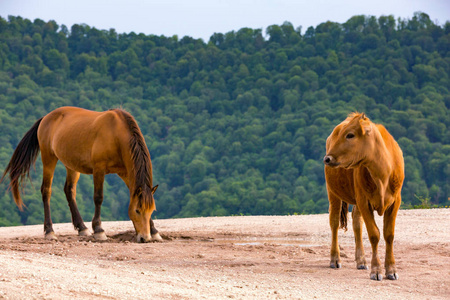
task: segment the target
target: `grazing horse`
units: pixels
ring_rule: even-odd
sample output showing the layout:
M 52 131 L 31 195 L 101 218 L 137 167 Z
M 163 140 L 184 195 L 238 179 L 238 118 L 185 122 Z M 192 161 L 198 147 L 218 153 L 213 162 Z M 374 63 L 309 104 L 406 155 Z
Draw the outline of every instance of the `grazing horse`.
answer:
M 152 167 L 150 155 L 141 132 L 134 118 L 126 111 L 119 109 L 115 109 L 103 112 L 96 112 L 74 107 L 61 107 L 51 112 L 36 122 L 19 143 L 1 179 L 9 172 L 10 176 L 10 187 L 16 204 L 21 211 L 24 205 L 20 196 L 19 187 L 24 178 L 28 176 L 31 165 L 34 164 L 40 150 L 43 167 L 43 179 L 41 189 L 45 219 L 44 223 L 45 239 L 56 239 L 51 220 L 50 207 L 51 187 L 55 168 L 58 160 L 66 166 L 67 174 L 64 189 L 71 212 L 73 225 L 80 236 L 85 236 L 90 234 L 82 219 L 76 204 L 76 185 L 81 173 L 86 174 L 93 174 L 95 212 L 92 221 L 92 226 L 95 240 L 106 240 L 107 237 L 101 225 L 100 211 L 103 200 L 103 182 L 106 174 L 117 173 L 129 188 L 130 198 L 128 213 L 136 231 L 138 242 L 147 242 L 151 240 L 162 240 L 154 225 L 151 215 L 155 208 L 153 195 L 158 186 L 152 186 Z
M 383 125 L 373 123 L 362 113 L 352 113 L 343 122 L 336 126 L 326 142 L 326 155 L 324 159 L 326 184 L 329 201 L 329 219 L 332 235 L 331 254 L 331 268 L 341 268 L 338 240 L 338 226 L 346 230 L 347 220 L 348 204 L 354 205 L 352 214 L 356 248 L 355 257 L 358 269 L 367 269 L 362 239 L 362 220 L 365 223 L 372 248 L 372 257 L 370 278 L 374 280 L 382 280 L 382 269 L 378 253 L 378 244 L 380 237 L 380 233 L 374 218 L 374 211 L 383 216 L 384 223 L 383 232 L 386 243 L 385 270 L 387 278 L 393 280 L 398 279 L 393 250 L 394 230 L 397 213 L 401 203 L 401 190 L 404 178 L 404 163 L 402 151 L 397 143 Z

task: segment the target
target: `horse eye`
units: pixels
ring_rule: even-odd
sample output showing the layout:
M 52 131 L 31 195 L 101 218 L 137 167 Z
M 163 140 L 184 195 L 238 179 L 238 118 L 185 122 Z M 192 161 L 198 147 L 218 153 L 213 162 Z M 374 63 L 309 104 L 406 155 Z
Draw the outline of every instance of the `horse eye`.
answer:
M 135 212 L 139 215 L 140 215 L 140 211 L 139 210 L 135 210 Z
M 346 136 L 346 139 L 351 139 L 355 137 L 356 136 L 352 133 L 348 133 Z

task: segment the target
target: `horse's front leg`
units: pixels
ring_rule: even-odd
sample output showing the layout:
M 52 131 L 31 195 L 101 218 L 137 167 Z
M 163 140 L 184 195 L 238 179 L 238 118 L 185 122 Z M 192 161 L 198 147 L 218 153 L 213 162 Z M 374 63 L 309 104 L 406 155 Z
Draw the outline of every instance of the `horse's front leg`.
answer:
M 354 204 L 352 212 L 353 228 L 355 240 L 355 260 L 357 265 L 357 269 L 367 270 L 368 268 L 366 262 L 364 248 L 362 238 L 362 230 L 363 220 L 360 212 L 357 206 L 355 205 Z
M 395 225 L 396 216 L 401 203 L 400 195 L 393 204 L 385 211 L 384 218 L 384 226 L 383 228 L 384 238 L 386 242 L 386 254 L 385 261 L 386 277 L 391 280 L 396 280 L 399 278 L 397 272 L 395 264 L 395 260 L 393 252 L 393 245 Z
M 341 268 L 341 263 L 339 246 L 338 241 L 338 232 L 340 220 L 342 201 L 333 195 L 334 194 L 329 193 L 329 220 L 331 231 L 332 236 L 332 240 L 330 252 L 330 268 Z
M 164 241 L 163 240 L 155 226 L 153 221 L 151 217 L 150 220 L 150 230 L 151 232 L 152 240 L 160 242 L 160 241 Z
M 101 207 L 103 200 L 103 186 L 105 174 L 103 170 L 98 171 L 94 170 L 93 176 L 94 182 L 94 197 L 95 211 L 94 216 L 92 220 L 92 226 L 94 233 L 94 238 L 97 240 L 107 240 L 107 237 L 101 225 Z
M 378 245 L 380 237 L 380 233 L 374 218 L 373 211 L 369 208 L 369 204 L 367 199 L 363 199 L 360 201 L 358 201 L 357 205 L 365 223 L 372 249 L 371 271 L 370 276 L 371 279 L 381 281 L 383 277 L 382 274 L 382 269 L 380 260 L 378 254 Z

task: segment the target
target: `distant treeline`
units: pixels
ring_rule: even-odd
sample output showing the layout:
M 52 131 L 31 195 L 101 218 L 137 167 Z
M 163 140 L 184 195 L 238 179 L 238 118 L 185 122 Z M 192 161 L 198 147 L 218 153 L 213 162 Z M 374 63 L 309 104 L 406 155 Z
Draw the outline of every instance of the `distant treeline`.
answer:
M 417 13 L 410 19 L 402 20 L 391 17 L 354 16 L 343 24 L 327 22 L 303 31 L 289 23 L 269 26 L 266 30 L 246 28 L 226 33 L 215 33 L 207 43 L 187 36 L 181 38 L 139 34 L 119 34 L 113 29 L 101 30 L 85 25 L 75 25 L 70 29 L 53 21 L 31 20 L 16 17 L 0 18 L 0 171 L 4 170 L 18 142 L 36 120 L 57 107 L 69 105 L 95 110 L 123 107 L 135 117 L 144 135 L 152 157 L 155 184 L 160 184 L 155 195 L 157 206 L 156 218 L 235 215 L 304 214 L 328 212 L 322 158 L 325 153 L 325 142 L 332 129 L 352 111 L 365 112 L 372 121 L 384 124 L 400 144 L 405 158 L 406 179 L 403 190 L 403 207 L 410 207 L 427 198 L 434 204 L 450 206 L 450 114 L 450 21 L 443 25 L 435 24 L 426 13 Z M 8 179 L 0 185 L 0 226 L 43 223 L 43 212 L 40 191 L 42 166 L 39 159 L 24 192 L 25 212 L 19 212 L 7 187 Z M 130 193 L 117 175 L 107 175 L 102 215 L 104 220 L 126 220 Z M 64 195 L 65 168 L 59 164 L 55 173 L 51 203 L 53 222 L 71 222 L 70 213 Z M 78 185 L 77 199 L 82 216 L 89 221 L 94 214 L 92 176 L 82 175 Z

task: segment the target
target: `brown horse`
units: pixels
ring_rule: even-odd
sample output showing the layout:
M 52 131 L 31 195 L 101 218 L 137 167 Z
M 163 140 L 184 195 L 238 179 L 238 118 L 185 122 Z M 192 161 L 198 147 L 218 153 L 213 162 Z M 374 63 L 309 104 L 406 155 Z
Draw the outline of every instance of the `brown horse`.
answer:
M 380 216 L 384 214 L 384 223 L 383 232 L 386 243 L 385 269 L 387 278 L 393 280 L 398 279 L 393 250 L 394 230 L 397 213 L 401 203 L 401 190 L 404 178 L 404 164 L 402 152 L 395 140 L 382 125 L 372 123 L 364 114 L 354 113 L 348 116 L 346 120 L 337 125 L 327 140 L 326 145 L 327 154 L 324 158 L 326 180 L 329 202 L 329 220 L 332 233 L 331 260 L 330 267 L 339 269 L 341 265 L 337 234 L 340 220 L 342 228 L 347 229 L 347 220 L 348 204 L 354 205 L 352 214 L 356 248 L 355 257 L 358 269 L 367 269 L 362 239 L 362 220 L 365 223 L 372 248 L 371 273 L 370 278 L 376 280 L 382 280 L 382 270 L 380 260 L 378 256 L 378 244 L 380 237 L 380 233 L 375 221 L 373 212 L 377 211 Z
M 151 215 L 155 208 L 153 195 L 158 186 L 152 186 L 152 167 L 150 155 L 141 132 L 134 118 L 126 111 L 119 109 L 115 109 L 104 112 L 96 112 L 74 107 L 62 107 L 51 112 L 36 122 L 19 143 L 3 175 L 2 180 L 9 171 L 11 181 L 10 186 L 15 201 L 19 209 L 23 210 L 23 203 L 19 191 L 19 186 L 28 174 L 31 166 L 35 162 L 40 149 L 43 166 L 43 180 L 41 188 L 45 219 L 44 224 L 45 238 L 50 239 L 56 239 L 53 228 L 50 211 L 51 186 L 55 169 L 58 159 L 66 166 L 67 174 L 64 189 L 72 216 L 72 222 L 81 237 L 90 234 L 83 221 L 76 204 L 76 186 L 80 173 L 93 174 L 95 212 L 92 222 L 95 240 L 107 240 L 106 234 L 101 226 L 100 212 L 103 199 L 103 182 L 106 174 L 117 173 L 128 186 L 130 193 L 130 200 L 128 212 L 136 231 L 138 242 L 147 242 L 151 240 L 162 240 L 154 225 Z

